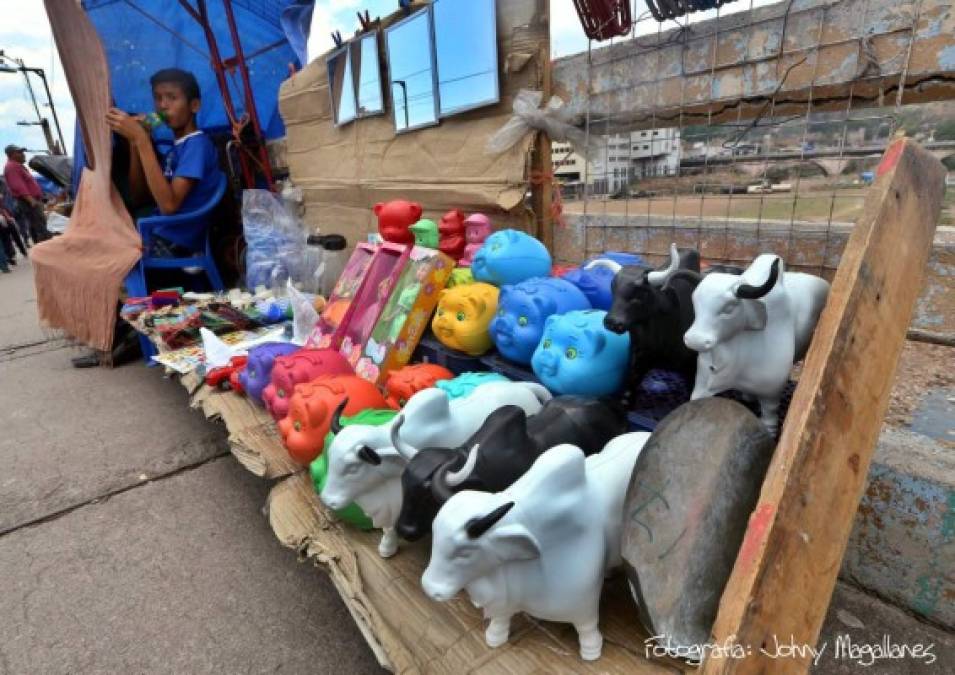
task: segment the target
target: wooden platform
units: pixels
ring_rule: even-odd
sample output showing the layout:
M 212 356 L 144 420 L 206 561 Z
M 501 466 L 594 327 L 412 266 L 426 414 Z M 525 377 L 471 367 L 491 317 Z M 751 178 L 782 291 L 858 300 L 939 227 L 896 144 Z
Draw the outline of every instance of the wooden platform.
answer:
M 783 433 L 721 604 L 712 639 L 720 645 L 735 639 L 755 654 L 744 659 L 708 659 L 702 669 L 707 672 L 802 672 L 808 669 L 808 658 L 785 661 L 758 655 L 758 646 L 776 634 L 799 644 L 815 644 L 826 612 L 888 401 L 893 376 L 923 275 L 944 189 L 942 164 L 915 144 L 903 139 L 889 148 L 862 217 L 851 236 L 793 400 Z M 606 639 L 603 658 L 591 665 L 578 659 L 576 635 L 570 626 L 523 619 L 515 620 L 509 644 L 494 650 L 484 645 L 482 616 L 464 597 L 443 605 L 429 600 L 418 582 L 429 555 L 429 541 L 403 545 L 397 557 L 385 561 L 377 555 L 378 532 L 362 533 L 340 523 L 321 505 L 304 470 L 288 458 L 268 414 L 241 397 L 200 387 L 196 375 L 180 378 L 193 397 L 193 406 L 227 425 L 233 455 L 254 474 L 278 480 L 269 497 L 269 519 L 276 536 L 286 546 L 326 570 L 381 664 L 396 673 L 645 673 L 687 670 L 683 662 L 646 659 L 644 638 L 626 582 L 619 575 L 607 582 L 603 596 L 601 628 Z

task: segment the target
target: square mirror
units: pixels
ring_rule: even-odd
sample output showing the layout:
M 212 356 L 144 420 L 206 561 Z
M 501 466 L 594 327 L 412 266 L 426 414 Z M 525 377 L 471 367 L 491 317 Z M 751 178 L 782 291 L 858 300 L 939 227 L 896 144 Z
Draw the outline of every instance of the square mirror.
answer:
M 347 46 L 329 54 L 327 58 L 328 78 L 333 118 L 336 125 L 342 125 L 352 121 L 356 118 L 357 114 L 354 79 L 351 55 L 351 49 Z
M 352 44 L 352 56 L 358 76 L 357 85 L 357 116 L 361 118 L 384 113 L 384 107 L 377 32 L 371 32 Z
M 447 116 L 499 102 L 499 88 L 496 8 L 495 0 L 437 0 L 432 4 L 440 116 Z
M 436 124 L 438 117 L 431 23 L 431 5 L 389 27 L 385 31 L 387 55 L 390 73 L 390 90 L 393 103 L 395 128 L 398 133 Z

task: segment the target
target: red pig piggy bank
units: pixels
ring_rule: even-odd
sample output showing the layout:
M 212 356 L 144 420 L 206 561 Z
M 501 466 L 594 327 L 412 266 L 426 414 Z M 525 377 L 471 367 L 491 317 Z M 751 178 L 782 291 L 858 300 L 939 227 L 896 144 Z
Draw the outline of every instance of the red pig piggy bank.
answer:
M 421 363 L 406 366 L 393 371 L 389 374 L 385 383 L 386 395 L 386 403 L 393 409 L 400 410 L 412 395 L 423 389 L 433 387 L 437 381 L 453 379 L 455 377 L 453 373 L 440 365 L 428 363 Z
M 336 350 L 326 349 L 304 349 L 292 354 L 276 357 L 271 376 L 271 383 L 264 388 L 262 396 L 266 408 L 275 420 L 281 420 L 288 414 L 289 402 L 296 385 L 309 382 L 323 375 L 352 375 L 353 370 L 346 358 Z
M 421 204 L 404 200 L 393 200 L 388 202 L 376 204 L 373 209 L 379 223 L 379 232 L 385 241 L 400 244 L 413 245 L 415 241 L 414 234 L 408 229 L 422 218 L 423 209 Z
M 306 466 L 319 456 L 323 451 L 326 436 L 331 428 L 336 409 L 347 396 L 348 401 L 342 414 L 349 416 L 370 408 L 379 409 L 387 407 L 384 398 L 375 385 L 355 375 L 333 375 L 321 377 L 308 383 L 297 385 L 290 401 L 288 416 L 281 420 L 278 425 L 290 457 L 297 462 Z
M 461 211 L 456 209 L 448 212 L 442 217 L 439 223 L 439 250 L 449 256 L 455 261 L 459 260 L 463 255 L 466 244 L 464 220 L 466 215 Z

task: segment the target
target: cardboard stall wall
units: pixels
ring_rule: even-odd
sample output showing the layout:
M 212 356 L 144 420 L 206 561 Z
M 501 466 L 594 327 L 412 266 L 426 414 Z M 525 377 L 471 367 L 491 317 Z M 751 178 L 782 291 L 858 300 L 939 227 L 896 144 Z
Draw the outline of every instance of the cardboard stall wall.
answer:
M 423 203 L 426 217 L 436 220 L 449 209 L 488 213 L 496 227 L 513 227 L 529 231 L 534 225 L 533 213 L 525 206 L 535 133 L 528 133 L 521 142 L 501 154 L 491 155 L 485 152 L 486 141 L 511 118 L 514 97 L 521 88 L 542 90 L 549 57 L 548 0 L 497 0 L 498 59 L 501 102 L 441 120 L 438 126 L 395 134 L 383 32 L 379 34 L 379 50 L 386 114 L 360 119 L 336 128 L 330 106 L 326 54 L 319 57 L 283 84 L 279 96 L 280 110 L 287 128 L 287 160 L 292 180 L 305 192 L 305 222 L 308 230 L 344 234 L 351 246 L 378 229 L 372 208 L 375 203 L 401 198 Z M 405 17 L 401 11 L 381 20 L 381 30 Z

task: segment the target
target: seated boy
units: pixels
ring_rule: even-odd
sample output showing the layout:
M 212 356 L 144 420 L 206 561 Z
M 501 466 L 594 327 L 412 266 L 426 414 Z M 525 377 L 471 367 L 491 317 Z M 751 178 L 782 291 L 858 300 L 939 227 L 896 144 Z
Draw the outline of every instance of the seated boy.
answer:
M 201 104 L 200 89 L 193 73 L 174 68 L 158 71 L 150 79 L 156 112 L 160 114 L 173 133 L 175 139 L 172 148 L 161 162 L 141 116 L 132 116 L 116 108 L 111 109 L 107 114 L 107 122 L 110 128 L 128 140 L 130 148 L 129 188 L 131 202 L 136 206 L 151 202 L 157 206 L 161 214 L 168 215 L 195 210 L 206 204 L 213 195 L 221 176 L 217 153 L 211 141 L 196 125 L 196 116 Z M 171 243 L 162 239 L 176 240 L 172 230 L 166 232 L 159 228 L 154 232 L 159 238 L 156 254 L 171 253 L 178 254 Z

